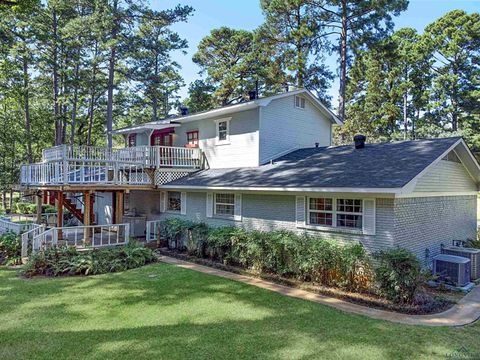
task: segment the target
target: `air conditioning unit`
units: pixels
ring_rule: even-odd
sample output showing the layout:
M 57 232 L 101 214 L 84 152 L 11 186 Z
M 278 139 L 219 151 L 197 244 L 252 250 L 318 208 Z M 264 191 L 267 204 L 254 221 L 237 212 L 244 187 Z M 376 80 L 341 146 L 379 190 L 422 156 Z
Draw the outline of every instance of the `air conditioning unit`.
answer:
M 445 254 L 459 256 L 464 257 L 470 259 L 471 263 L 471 279 L 475 280 L 480 278 L 480 249 L 460 247 L 456 246 L 447 246 L 442 249 L 442 253 Z
M 468 258 L 452 255 L 443 254 L 433 257 L 433 274 L 439 276 L 439 279 L 453 285 L 460 287 L 467 285 L 470 281 L 470 261 Z

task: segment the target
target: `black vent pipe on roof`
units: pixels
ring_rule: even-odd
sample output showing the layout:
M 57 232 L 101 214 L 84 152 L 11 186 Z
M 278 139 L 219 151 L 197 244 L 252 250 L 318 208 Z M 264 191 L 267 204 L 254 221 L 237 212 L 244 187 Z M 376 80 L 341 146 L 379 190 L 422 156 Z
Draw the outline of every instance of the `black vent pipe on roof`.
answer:
M 189 112 L 188 107 L 184 106 L 182 106 L 181 108 L 180 106 L 180 111 L 182 116 L 185 116 L 189 114 Z
M 366 137 L 365 135 L 361 135 L 359 134 L 354 136 L 355 149 L 361 149 L 365 148 Z
M 249 100 L 253 100 L 257 99 L 257 92 L 256 90 L 252 90 L 248 92 L 249 98 Z

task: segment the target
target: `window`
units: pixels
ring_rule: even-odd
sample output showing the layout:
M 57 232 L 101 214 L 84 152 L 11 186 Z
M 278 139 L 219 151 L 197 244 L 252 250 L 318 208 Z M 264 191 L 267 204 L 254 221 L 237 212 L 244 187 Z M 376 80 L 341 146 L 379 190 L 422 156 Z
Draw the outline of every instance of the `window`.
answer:
M 128 137 L 128 147 L 135 147 L 136 145 L 136 134 L 129 134 Z
M 196 131 L 191 131 L 187 132 L 187 146 L 190 147 L 198 147 L 199 143 L 199 134 L 198 130 L 194 130 Z
M 235 212 L 235 198 L 234 194 L 226 193 L 216 193 L 214 197 L 215 202 L 214 207 L 215 213 L 216 215 L 225 216 L 234 216 Z
M 332 226 L 333 224 L 333 200 L 329 198 L 309 198 L 308 210 L 309 214 L 309 224 L 315 225 L 319 225 Z
M 305 98 L 304 98 L 300 96 L 295 96 L 295 107 L 301 109 L 305 109 Z
M 167 202 L 167 210 L 169 211 L 173 211 L 180 212 L 181 210 L 181 193 L 179 192 L 174 191 L 170 191 L 166 194 L 168 195 Z
M 336 220 L 337 227 L 341 227 L 354 228 L 362 229 L 362 200 L 356 199 L 337 199 Z
M 307 220 L 310 225 L 330 226 L 357 229 L 362 229 L 363 211 L 363 203 L 361 199 L 344 199 L 322 198 L 308 198 L 308 205 L 307 209 L 308 215 Z
M 217 121 L 216 125 L 217 139 L 217 144 L 228 144 L 229 140 L 229 119 L 222 119 Z

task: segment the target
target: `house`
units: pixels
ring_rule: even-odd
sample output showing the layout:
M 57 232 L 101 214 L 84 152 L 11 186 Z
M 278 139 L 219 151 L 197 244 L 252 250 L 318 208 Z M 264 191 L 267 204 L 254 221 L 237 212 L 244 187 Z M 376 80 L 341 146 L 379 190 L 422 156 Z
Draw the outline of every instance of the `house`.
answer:
M 427 266 L 443 245 L 451 245 L 453 240 L 465 240 L 476 236 L 476 214 L 480 167 L 462 137 L 377 144 L 365 143 L 365 139 L 358 136 L 356 145 L 332 146 L 332 125 L 343 125 L 316 97 L 305 89 L 294 91 L 194 114 L 189 114 L 114 131 L 125 138 L 126 147 L 121 149 L 88 148 L 66 146 L 45 150 L 43 163 L 23 166 L 21 182 L 24 186 L 41 191 L 44 197 L 54 198 L 60 211 L 62 206 L 74 208 L 82 224 L 123 223 L 127 218 L 139 236 L 145 234 L 148 241 L 158 222 L 170 217 L 178 217 L 217 226 L 236 226 L 267 231 L 283 229 L 320 235 L 343 242 L 361 242 L 370 252 L 398 246 L 412 250 Z M 73 199 L 81 198 L 82 204 L 73 205 Z

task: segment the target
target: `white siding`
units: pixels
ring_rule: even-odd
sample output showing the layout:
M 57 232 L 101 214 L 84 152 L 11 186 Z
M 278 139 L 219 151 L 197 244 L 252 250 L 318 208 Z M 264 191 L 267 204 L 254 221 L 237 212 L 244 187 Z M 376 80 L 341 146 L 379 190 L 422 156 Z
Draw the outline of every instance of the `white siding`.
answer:
M 460 163 L 445 160 L 441 160 L 429 170 L 420 178 L 418 180 L 414 192 L 457 192 L 476 191 L 477 187 L 475 183 L 464 166 Z
M 209 168 L 251 167 L 259 166 L 259 128 L 258 109 L 254 109 L 236 113 L 232 115 L 218 117 L 210 119 L 201 120 L 185 123 L 175 129 L 174 146 L 183 146 L 187 143 L 186 132 L 194 130 L 199 130 L 199 146 L 203 151 L 206 157 Z M 229 127 L 230 131 L 229 144 L 216 145 L 216 122 L 214 120 L 231 117 Z
M 272 158 L 296 148 L 314 147 L 317 142 L 322 146 L 331 146 L 331 123 L 306 97 L 306 104 L 305 109 L 297 109 L 294 105 L 294 95 L 283 98 L 274 100 L 265 107 L 261 109 L 260 116 L 260 162 L 264 163 L 268 161 Z

